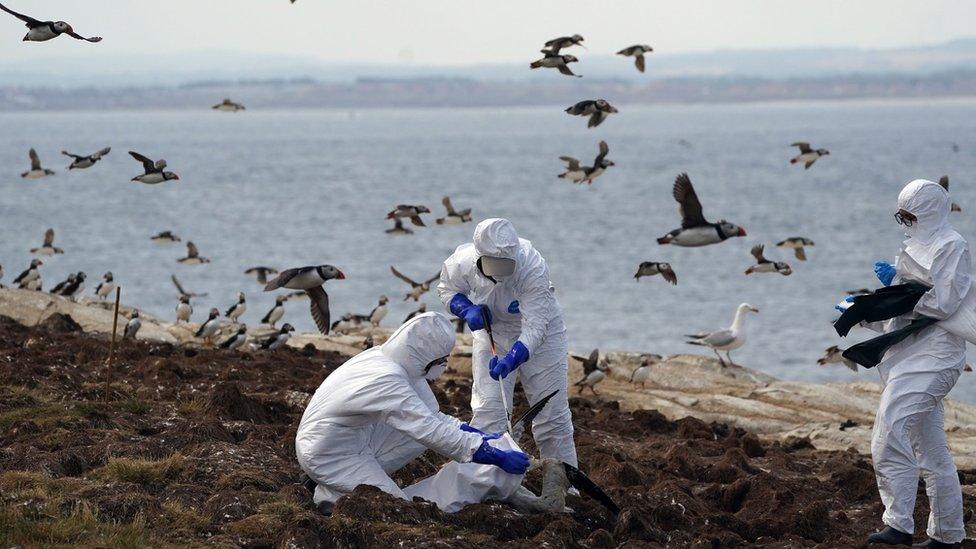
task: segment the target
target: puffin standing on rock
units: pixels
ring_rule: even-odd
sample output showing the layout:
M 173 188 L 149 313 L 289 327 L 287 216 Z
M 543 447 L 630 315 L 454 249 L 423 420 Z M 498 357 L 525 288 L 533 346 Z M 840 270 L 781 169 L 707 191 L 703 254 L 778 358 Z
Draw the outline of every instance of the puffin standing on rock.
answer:
M 186 294 L 182 294 L 179 299 L 179 302 L 175 309 L 176 313 L 176 324 L 183 322 L 189 322 L 193 311 L 192 307 L 190 304 L 190 295 Z
M 226 310 L 225 316 L 235 323 L 236 323 L 241 315 L 243 315 L 247 308 L 246 299 L 244 292 L 239 292 L 238 297 L 238 301 Z
M 268 325 L 272 328 L 274 328 L 276 323 L 284 316 L 284 304 L 288 296 L 280 295 L 276 297 L 275 304 L 262 319 L 261 322 Z
M 61 154 L 72 158 L 73 160 L 67 169 L 69 170 L 80 169 L 87 169 L 95 164 L 111 151 L 111 147 L 105 147 L 105 148 L 91 155 L 85 156 L 76 155 L 64 150 L 61 151 Z
M 31 164 L 30 170 L 21 174 L 21 177 L 27 179 L 37 179 L 49 176 L 56 175 L 55 171 L 48 169 L 42 167 L 40 161 L 39 157 L 34 148 L 29 149 L 29 156 Z
M 226 340 L 220 343 L 219 347 L 223 349 L 235 350 L 243 346 L 247 340 L 247 326 L 242 324 L 238 329 L 236 333 Z
M 16 17 L 25 23 L 29 31 L 24 37 L 22 41 L 26 41 L 41 42 L 50 40 L 64 34 L 76 39 L 93 43 L 101 42 L 102 38 L 98 37 L 85 38 L 74 31 L 71 25 L 63 21 L 43 21 L 15 12 L 0 4 L 0 9 Z
M 40 259 L 32 259 L 27 269 L 22 272 L 13 280 L 12 284 L 20 286 L 21 288 L 34 281 L 40 279 L 40 274 L 38 268 L 44 264 Z
M 682 221 L 682 228 L 674 230 L 657 240 L 660 245 L 671 244 L 684 247 L 696 247 L 720 243 L 732 237 L 746 237 L 746 232 L 743 228 L 723 220 L 716 223 L 710 223 L 704 218 L 702 207 L 690 180 L 686 172 L 677 176 L 673 188 L 673 197 L 678 203 Z
M 163 171 L 167 166 L 167 162 L 163 159 L 155 161 L 135 151 L 129 151 L 130 156 L 143 164 L 144 174 L 132 178 L 131 181 L 147 184 L 158 184 L 167 181 L 176 180 L 180 179 L 178 175 L 170 171 Z
M 194 336 L 198 338 L 204 338 L 204 345 L 212 345 L 212 336 L 215 335 L 220 328 L 220 319 L 219 321 L 220 311 L 216 308 L 212 308 L 210 311 L 208 320 L 201 324 Z
M 311 315 L 321 333 L 327 335 L 330 330 L 330 314 L 329 297 L 323 286 L 326 281 L 334 279 L 342 280 L 346 278 L 343 272 L 333 265 L 322 265 L 288 269 L 280 273 L 277 277 L 266 284 L 264 291 L 270 291 L 280 288 L 285 288 L 297 290 L 304 290 L 310 299 L 310 307 Z
M 142 325 L 138 310 L 134 310 L 124 328 L 123 339 L 134 339 L 141 328 Z
M 261 349 L 273 351 L 286 344 L 290 337 L 291 332 L 295 332 L 295 328 L 290 323 L 284 323 L 278 332 L 263 342 L 260 347 Z
M 95 287 L 95 294 L 99 299 L 104 300 L 115 288 L 114 277 L 112 272 L 106 272 L 103 276 L 103 280 Z
M 74 281 L 67 283 L 61 290 L 59 294 L 73 300 L 80 296 L 85 287 L 86 273 L 79 271 L 75 276 Z
M 378 327 L 383 319 L 385 318 L 388 313 L 388 309 L 387 305 L 389 300 L 386 295 L 379 298 L 378 304 L 371 312 L 368 317 L 368 319 L 373 327 Z

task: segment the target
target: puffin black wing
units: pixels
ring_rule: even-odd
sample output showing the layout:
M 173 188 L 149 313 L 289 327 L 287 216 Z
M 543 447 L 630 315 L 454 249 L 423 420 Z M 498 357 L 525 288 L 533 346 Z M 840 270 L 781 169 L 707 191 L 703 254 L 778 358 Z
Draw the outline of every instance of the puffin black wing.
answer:
M 80 35 L 73 31 L 69 31 L 64 34 L 67 34 L 73 38 L 80 40 L 95 43 L 99 42 L 103 39 L 100 37 L 93 37 L 87 38 Z
M 0 9 L 6 12 L 27 23 L 28 28 L 33 28 L 44 23 L 39 20 L 33 18 L 16 12 L 0 4 Z
M 420 286 L 420 284 L 414 281 L 408 277 L 404 275 L 392 266 L 391 265 L 391 270 L 393 275 L 407 283 L 413 287 Z
M 567 478 L 572 486 L 576 488 L 582 493 L 586 494 L 599 502 L 614 514 L 619 514 L 620 510 L 618 506 L 608 494 L 607 494 L 587 476 L 577 468 L 564 462 L 564 466 Z
M 289 269 L 283 271 L 265 285 L 264 291 L 271 291 L 283 287 L 295 277 L 302 273 L 307 272 L 314 267 L 304 267 Z
M 688 175 L 685 173 L 680 173 L 676 178 L 673 188 L 673 197 L 679 204 L 679 209 L 682 219 L 682 228 L 685 229 L 709 224 L 703 215 L 702 207 Z
M 229 348 L 232 343 L 239 337 L 239 334 L 234 334 L 234 335 L 230 337 L 221 343 L 220 343 L 219 347 L 223 349 L 225 349 Z
M 599 349 L 594 349 L 586 360 L 583 361 L 584 377 L 590 373 L 597 369 L 599 358 Z
M 38 154 L 36 152 L 32 147 L 29 151 L 29 156 L 31 163 L 31 171 L 41 170 L 41 166 Z
M 43 247 L 48 247 L 52 246 L 55 237 L 55 233 L 52 227 L 46 230 L 43 243 Z
M 330 321 L 329 298 L 327 294 L 322 286 L 311 288 L 306 290 L 310 300 L 310 309 L 312 317 L 315 322 L 317 327 L 322 334 L 327 335 L 330 331 Z
M 63 155 L 68 156 L 76 160 L 80 160 L 84 158 L 86 158 L 85 157 L 73 154 L 65 150 L 62 150 L 61 153 Z
M 157 171 L 154 161 L 143 155 L 137 152 L 133 151 L 129 151 L 129 153 L 133 158 L 142 163 L 144 168 L 145 174 L 149 174 L 154 173 Z
M 516 420 L 512 422 L 512 425 L 522 424 L 523 429 L 528 427 L 534 419 L 542 410 L 545 406 L 559 391 L 558 389 L 553 391 L 527 410 L 523 415 Z
M 809 143 L 805 142 L 796 142 L 790 145 L 799 148 L 800 154 L 804 154 L 812 152 L 812 150 Z
M 635 57 L 635 65 L 639 72 L 644 73 L 645 71 L 645 58 L 643 54 L 637 54 Z
M 609 147 L 605 141 L 600 141 L 599 146 L 599 154 L 595 157 L 593 167 L 599 167 L 604 159 L 607 155 L 609 151 Z
M 756 260 L 758 264 L 770 263 L 770 261 L 764 257 L 764 245 L 757 245 L 752 248 L 750 252 Z
M 947 175 L 943 175 L 939 180 L 938 182 L 940 186 L 942 186 L 947 192 L 949 189 L 949 178 Z
M 442 203 L 445 207 L 449 216 L 452 215 L 456 215 L 456 212 L 452 204 L 449 195 L 442 198 Z

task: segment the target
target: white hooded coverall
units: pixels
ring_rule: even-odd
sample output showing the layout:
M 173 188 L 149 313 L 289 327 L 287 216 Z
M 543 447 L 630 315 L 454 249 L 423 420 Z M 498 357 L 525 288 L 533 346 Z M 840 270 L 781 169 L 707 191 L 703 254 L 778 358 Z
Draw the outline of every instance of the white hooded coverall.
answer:
M 471 243 L 461 245 L 445 260 L 437 290 L 441 300 L 447 307 L 456 294 L 462 293 L 475 305 L 487 305 L 491 313 L 493 333 L 499 357 L 504 356 L 516 341 L 521 341 L 529 351 L 529 359 L 503 380 L 507 403 L 512 403 L 515 381 L 519 378 L 531 406 L 555 389 L 559 391 L 533 421 L 532 431 L 542 458 L 554 458 L 577 467 L 577 456 L 573 438 L 572 418 L 568 403 L 568 344 L 561 308 L 556 298 L 546 261 L 528 240 L 519 238 L 511 222 L 504 219 L 488 219 L 478 224 Z M 492 356 L 489 338 L 485 329 L 474 332 L 472 365 L 473 381 L 471 405 L 473 412 L 471 425 L 487 432 L 500 432 L 506 430 L 506 415 L 498 382 L 490 377 L 488 365 Z M 476 264 L 481 255 L 516 260 L 516 272 L 494 282 L 483 275 Z M 512 305 L 518 301 L 517 311 Z
M 317 485 L 314 496 L 315 503 L 335 501 L 361 484 L 371 485 L 404 499 L 410 499 L 389 476 L 429 448 L 458 462 L 468 462 L 482 443 L 482 435 L 460 431 L 460 420 L 438 411 L 438 404 L 425 376 L 424 369 L 430 362 L 449 355 L 455 343 L 453 327 L 447 317 L 439 313 L 425 313 L 410 320 L 393 333 L 387 342 L 357 355 L 342 365 L 326 378 L 315 393 L 302 417 L 296 436 L 296 454 L 301 468 Z M 487 466 L 512 479 L 515 489 L 523 478 L 519 475 L 509 475 L 495 467 Z
M 946 543 L 958 543 L 964 539 L 962 496 L 956 469 L 945 437 L 943 400 L 955 384 L 965 364 L 965 340 L 934 324 L 889 348 L 878 368 L 883 388 L 873 432 L 872 454 L 880 495 L 885 508 L 883 523 L 903 532 L 914 533 L 913 514 L 920 471 L 924 480 L 931 507 L 927 532 L 930 538 Z M 967 242 L 949 225 L 950 200 L 946 190 L 932 181 L 916 180 L 907 184 L 898 197 L 898 207 L 915 215 L 918 220 L 905 230 L 908 237 L 896 261 L 896 283 L 915 281 L 932 286 L 917 303 L 912 314 L 884 322 L 884 332 L 898 329 L 920 315 L 943 320 L 953 314 L 970 290 L 971 282 L 970 254 Z

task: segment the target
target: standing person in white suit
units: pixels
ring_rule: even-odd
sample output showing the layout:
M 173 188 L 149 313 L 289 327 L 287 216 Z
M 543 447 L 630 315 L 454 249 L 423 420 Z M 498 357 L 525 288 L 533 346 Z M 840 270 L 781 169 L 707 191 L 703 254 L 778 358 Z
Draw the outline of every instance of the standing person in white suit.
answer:
M 440 411 L 429 382 L 442 374 L 455 341 L 453 326 L 444 314 L 426 312 L 405 323 L 382 345 L 360 353 L 342 365 L 326 378 L 310 400 L 297 431 L 295 446 L 299 465 L 315 484 L 314 501 L 323 510 L 361 484 L 371 485 L 403 499 L 410 499 L 389 475 L 430 449 L 457 462 L 490 465 L 487 469 L 470 468 L 453 483 L 449 477 L 432 486 L 421 486 L 413 494 L 460 505 L 489 497 L 506 498 L 517 490 L 529 465 L 529 457 L 515 448 L 511 439 L 498 440 L 498 435 L 487 435 Z
M 463 244 L 444 262 L 437 290 L 440 299 L 454 315 L 464 320 L 473 333 L 474 341 L 472 364 L 473 381 L 471 405 L 473 412 L 472 425 L 486 432 L 501 432 L 505 430 L 508 411 L 503 403 L 511 403 L 516 378 L 520 379 L 531 406 L 553 391 L 559 391 L 533 422 L 532 432 L 542 457 L 556 459 L 577 467 L 577 456 L 574 442 L 572 418 L 568 403 L 568 343 L 561 308 L 556 298 L 546 261 L 528 240 L 520 239 L 510 220 L 494 218 L 482 221 L 475 229 L 472 243 Z M 499 355 L 497 359 L 493 357 L 485 321 L 490 323 Z M 502 379 L 506 395 L 503 401 L 498 379 Z
M 868 542 L 909 546 L 915 527 L 913 518 L 919 473 L 924 480 L 931 510 L 927 527 L 928 540 L 916 546 L 933 548 L 950 547 L 965 538 L 961 489 L 955 466 L 945 437 L 943 400 L 955 384 L 965 365 L 965 340 L 935 324 L 920 331 L 892 346 L 877 367 L 884 387 L 874 425 L 872 454 L 880 495 L 885 508 L 883 520 L 887 528 L 870 536 Z M 918 301 L 912 313 L 885 321 L 883 332 L 895 330 L 922 316 L 943 320 L 955 312 L 971 288 L 971 261 L 968 243 L 949 225 L 950 202 L 948 192 L 939 185 L 928 180 L 915 180 L 906 185 L 899 195 L 896 219 L 905 229 L 907 238 L 894 266 L 882 261 L 875 264 L 875 271 L 883 284 L 918 282 L 932 287 Z

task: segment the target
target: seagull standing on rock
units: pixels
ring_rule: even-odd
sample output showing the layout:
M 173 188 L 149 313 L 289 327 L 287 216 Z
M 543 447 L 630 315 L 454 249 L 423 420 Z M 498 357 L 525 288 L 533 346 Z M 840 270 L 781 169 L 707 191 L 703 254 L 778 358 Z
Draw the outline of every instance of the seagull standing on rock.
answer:
M 326 281 L 335 279 L 342 280 L 346 278 L 343 272 L 331 265 L 320 265 L 289 269 L 280 273 L 277 277 L 266 284 L 264 291 L 271 291 L 282 287 L 297 290 L 304 290 L 310 299 L 310 307 L 311 315 L 321 333 L 327 336 L 330 330 L 330 312 L 329 297 L 323 286 Z
M 690 179 L 686 173 L 681 173 L 676 178 L 672 191 L 672 195 L 679 205 L 679 211 L 682 218 L 681 228 L 672 231 L 656 241 L 663 245 L 670 244 L 686 247 L 696 247 L 720 243 L 732 237 L 746 237 L 746 231 L 737 225 L 724 220 L 714 223 L 709 222 L 704 218 L 702 206 L 698 198 Z
M 746 340 L 745 323 L 745 313 L 759 313 L 758 309 L 747 303 L 742 303 L 738 307 L 732 324 L 729 328 L 712 332 L 708 332 L 685 336 L 691 339 L 686 343 L 694 345 L 706 346 L 712 349 L 718 357 L 723 367 L 738 365 L 733 362 L 730 356 L 730 352 L 743 346 Z M 727 364 L 718 351 L 726 351 Z

